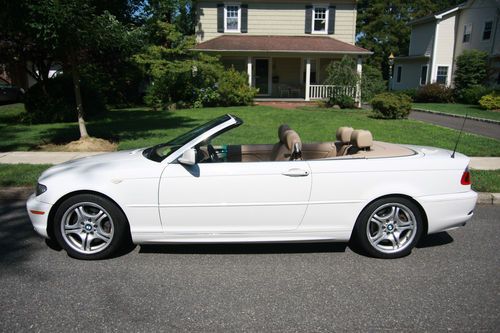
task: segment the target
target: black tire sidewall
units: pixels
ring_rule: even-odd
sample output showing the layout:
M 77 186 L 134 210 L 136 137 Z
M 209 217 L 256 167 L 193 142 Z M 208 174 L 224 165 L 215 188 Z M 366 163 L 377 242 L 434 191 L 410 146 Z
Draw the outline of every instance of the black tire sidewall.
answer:
M 419 207 L 415 203 L 408 199 L 400 197 L 389 197 L 376 200 L 363 209 L 356 222 L 355 232 L 356 240 L 362 249 L 370 256 L 383 259 L 391 259 L 400 258 L 409 255 L 421 237 L 424 229 L 422 214 Z M 417 229 L 415 237 L 409 245 L 399 252 L 395 253 L 388 253 L 382 252 L 373 247 L 368 239 L 366 232 L 367 225 L 370 217 L 379 207 L 389 203 L 395 203 L 403 205 L 410 209 L 414 215 L 416 220 Z
M 65 249 L 69 256 L 77 259 L 90 260 L 96 260 L 108 258 L 118 251 L 119 247 L 123 246 L 129 235 L 128 227 L 128 223 L 124 214 L 112 201 L 97 195 L 91 194 L 78 194 L 67 199 L 59 206 L 54 216 L 53 231 L 56 239 L 60 246 Z M 113 238 L 108 246 L 100 252 L 92 254 L 85 254 L 78 252 L 66 243 L 61 233 L 61 224 L 64 223 L 62 219 L 66 211 L 72 206 L 82 202 L 89 202 L 97 204 L 103 207 L 110 215 L 113 221 L 114 229 Z

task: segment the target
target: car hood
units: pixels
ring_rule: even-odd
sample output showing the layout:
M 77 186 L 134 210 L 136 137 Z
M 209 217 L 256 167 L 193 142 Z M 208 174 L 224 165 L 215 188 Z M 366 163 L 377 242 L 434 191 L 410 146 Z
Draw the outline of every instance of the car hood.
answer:
M 43 182 L 55 178 L 71 175 L 74 177 L 98 177 L 133 178 L 141 177 L 152 175 L 150 171 L 157 168 L 161 164 L 145 158 L 142 153 L 144 149 L 136 149 L 103 154 L 91 156 L 69 161 L 52 167 L 45 171 L 39 178 L 39 182 Z

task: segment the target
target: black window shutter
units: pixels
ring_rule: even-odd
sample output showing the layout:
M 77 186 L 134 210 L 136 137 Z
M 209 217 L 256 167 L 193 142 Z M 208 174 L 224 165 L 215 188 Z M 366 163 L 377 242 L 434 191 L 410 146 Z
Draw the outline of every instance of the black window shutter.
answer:
M 246 4 L 242 4 L 241 7 L 241 33 L 248 33 L 248 5 Z
M 311 5 L 306 5 L 305 10 L 306 8 L 305 25 L 305 33 L 307 34 L 311 34 L 312 32 L 312 24 L 313 6 Z
M 334 6 L 329 6 L 329 10 L 328 25 L 328 34 L 334 34 L 335 32 L 335 25 L 336 7 Z
M 217 4 L 217 32 L 222 33 L 224 33 L 224 4 Z

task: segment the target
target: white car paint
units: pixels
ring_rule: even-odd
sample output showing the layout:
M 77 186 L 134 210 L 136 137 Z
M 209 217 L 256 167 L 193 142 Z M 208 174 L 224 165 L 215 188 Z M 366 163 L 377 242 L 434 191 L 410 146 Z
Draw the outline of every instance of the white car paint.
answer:
M 194 139 L 160 162 L 152 161 L 143 156 L 143 149 L 113 153 L 79 159 L 55 166 L 43 173 L 38 181 L 49 189 L 39 196 L 32 195 L 27 203 L 28 212 L 36 231 L 44 237 L 49 237 L 47 230 L 48 219 L 53 212 L 53 208 L 61 199 L 81 191 L 97 192 L 111 199 L 123 210 L 129 222 L 134 243 L 195 242 L 263 242 L 282 241 L 349 240 L 360 212 L 373 200 L 388 195 L 402 195 L 412 198 L 424 209 L 428 222 L 428 233 L 434 233 L 461 226 L 472 217 L 477 195 L 469 185 L 461 185 L 460 179 L 470 160 L 458 152 L 454 158 L 450 158 L 451 151 L 429 147 L 407 146 L 416 152 L 413 156 L 386 158 L 338 158 L 307 161 L 204 163 L 188 166 L 177 163 L 177 159 L 188 149 L 235 124 L 235 119 L 231 119 Z M 44 211 L 42 216 L 31 211 Z

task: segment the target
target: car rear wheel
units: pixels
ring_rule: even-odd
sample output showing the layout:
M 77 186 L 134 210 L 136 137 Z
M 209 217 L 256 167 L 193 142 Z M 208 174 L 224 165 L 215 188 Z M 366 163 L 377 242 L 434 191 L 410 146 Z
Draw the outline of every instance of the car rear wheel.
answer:
M 402 257 L 409 254 L 422 235 L 423 229 L 422 215 L 419 208 L 411 201 L 407 199 L 398 197 L 390 197 L 377 200 L 365 208 L 357 219 L 355 234 L 359 244 L 368 254 L 375 257 L 389 259 Z
M 54 234 L 58 242 L 67 252 L 71 256 L 79 259 L 94 260 L 107 258 L 113 254 L 129 240 L 129 235 L 128 224 L 125 216 L 121 210 L 111 201 L 100 196 L 89 194 L 81 194 L 70 198 L 63 202 L 56 211 L 54 225 Z

